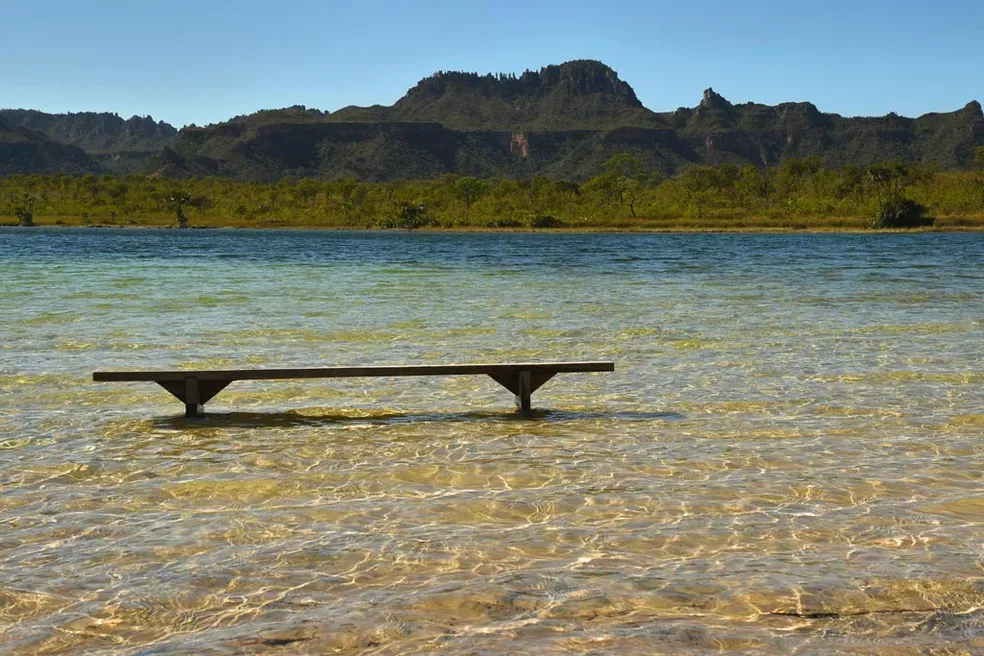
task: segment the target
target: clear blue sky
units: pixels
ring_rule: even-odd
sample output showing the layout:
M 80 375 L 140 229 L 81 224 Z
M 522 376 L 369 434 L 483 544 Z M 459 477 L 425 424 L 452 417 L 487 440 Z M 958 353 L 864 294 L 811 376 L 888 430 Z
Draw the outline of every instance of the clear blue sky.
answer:
M 984 101 L 984 1 L 980 0 L 707 0 L 555 1 L 295 0 L 287 2 L 178 0 L 7 0 L 0 12 L 0 107 L 22 107 L 53 111 L 112 111 L 124 116 L 149 114 L 177 125 L 212 123 L 259 109 L 301 104 L 330 111 L 347 105 L 391 104 L 419 79 L 440 69 L 515 73 L 577 58 L 600 59 L 617 70 L 647 107 L 660 112 L 698 104 L 703 89 L 710 86 L 733 102 L 812 101 L 822 109 L 847 115 L 906 114 L 956 110 L 974 98 Z

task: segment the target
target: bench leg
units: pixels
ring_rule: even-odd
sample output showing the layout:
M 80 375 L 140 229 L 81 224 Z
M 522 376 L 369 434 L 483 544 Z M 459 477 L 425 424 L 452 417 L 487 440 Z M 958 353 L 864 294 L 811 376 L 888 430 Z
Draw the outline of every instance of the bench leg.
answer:
M 201 417 L 204 413 L 204 408 L 201 398 L 198 378 L 189 377 L 185 379 L 185 391 L 184 398 L 186 417 Z
M 204 415 L 204 405 L 233 381 L 229 380 L 200 380 L 196 378 L 190 377 L 181 380 L 155 381 L 161 386 L 183 403 L 185 404 L 186 417 L 199 417 Z
M 521 414 L 526 415 L 532 414 L 531 397 L 533 391 L 530 371 L 521 371 L 518 375 L 515 399 L 517 409 Z
M 494 380 L 514 394 L 518 412 L 527 415 L 532 414 L 531 401 L 531 395 L 554 376 L 556 372 L 542 372 L 535 374 L 529 371 L 519 371 L 515 373 L 489 374 Z

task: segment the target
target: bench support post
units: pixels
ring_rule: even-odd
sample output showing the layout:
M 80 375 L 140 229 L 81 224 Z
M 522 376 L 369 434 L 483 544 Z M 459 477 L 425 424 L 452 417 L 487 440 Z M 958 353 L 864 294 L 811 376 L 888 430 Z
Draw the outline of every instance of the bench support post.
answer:
M 517 380 L 517 389 L 515 399 L 518 411 L 524 415 L 532 415 L 531 396 L 533 389 L 530 371 L 520 371 Z
M 204 409 L 200 394 L 199 379 L 194 377 L 185 378 L 185 396 L 184 400 L 186 413 L 185 416 L 190 418 L 202 416 Z
M 185 404 L 185 417 L 201 417 L 204 413 L 204 405 L 233 381 L 229 380 L 201 380 L 196 377 L 188 377 L 181 380 L 155 381 L 161 386 L 183 403 Z
M 524 415 L 532 415 L 531 400 L 531 395 L 554 376 L 557 372 L 544 372 L 534 373 L 528 370 L 520 370 L 513 373 L 489 374 L 494 380 L 514 394 L 517 410 Z

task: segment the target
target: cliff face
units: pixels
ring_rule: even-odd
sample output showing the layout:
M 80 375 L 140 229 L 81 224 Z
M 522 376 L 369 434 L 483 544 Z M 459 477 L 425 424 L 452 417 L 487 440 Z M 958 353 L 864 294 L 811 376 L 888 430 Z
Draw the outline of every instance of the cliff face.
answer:
M 81 148 L 104 170 L 115 173 L 124 173 L 137 169 L 158 153 L 176 137 L 178 131 L 168 123 L 154 121 L 150 116 L 124 119 L 115 114 L 85 112 L 73 114 L 50 114 L 32 110 L 0 110 L 0 115 L 13 124 L 39 132 L 60 143 Z
M 484 177 L 528 177 L 541 174 L 552 178 L 585 179 L 597 173 L 606 158 L 618 152 L 635 152 L 651 170 L 670 170 L 686 163 L 700 161 L 700 156 L 671 129 L 619 128 L 609 131 L 587 130 L 561 130 L 519 133 L 493 130 L 453 130 L 436 123 L 393 122 L 381 123 L 319 123 L 277 123 L 254 126 L 224 124 L 219 126 L 184 131 L 165 155 L 153 159 L 154 170 L 163 174 L 195 176 L 212 175 L 257 181 L 272 181 L 282 177 L 351 178 L 374 181 L 435 178 L 447 173 Z
M 101 168 L 81 149 L 58 142 L 38 131 L 14 124 L 0 114 L 0 175 L 43 173 L 71 173 L 75 174 L 100 172 Z
M 178 131 L 149 117 L 124 120 L 113 114 L 50 115 L 24 110 L 1 110 L 0 115 L 13 125 L 42 133 L 55 142 L 80 146 L 88 152 L 91 166 L 115 173 L 137 171 L 176 175 L 215 175 L 268 182 L 285 176 L 326 178 L 353 177 L 368 180 L 428 178 L 450 173 L 487 177 L 540 175 L 584 179 L 598 173 L 610 155 L 631 151 L 649 168 L 669 175 L 695 163 L 775 165 L 792 158 L 819 156 L 828 166 L 863 165 L 899 158 L 951 168 L 969 168 L 975 146 L 984 145 L 984 117 L 979 103 L 973 101 L 959 111 L 909 118 L 897 116 L 850 118 L 824 113 L 811 103 L 734 104 L 709 88 L 696 107 L 658 114 L 642 106 L 631 86 L 613 70 L 598 61 L 578 60 L 517 75 L 483 75 L 443 71 L 420 81 L 392 106 L 349 107 L 330 113 L 299 106 L 259 112 L 203 128 L 191 127 Z M 44 170 L 57 169 L 56 159 L 49 160 Z M 32 168 L 25 161 L 16 163 L 19 171 Z M 65 163 L 65 170 L 78 170 L 78 165 Z

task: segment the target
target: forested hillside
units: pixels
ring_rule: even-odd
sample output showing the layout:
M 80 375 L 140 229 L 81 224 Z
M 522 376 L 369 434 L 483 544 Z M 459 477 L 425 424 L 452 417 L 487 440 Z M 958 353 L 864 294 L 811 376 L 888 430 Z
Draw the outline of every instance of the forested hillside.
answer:
M 668 177 L 698 165 L 777 166 L 793 160 L 817 157 L 829 169 L 898 160 L 943 169 L 970 169 L 976 146 L 984 145 L 984 113 L 976 100 L 956 111 L 911 118 L 896 116 L 850 118 L 823 112 L 811 103 L 733 104 L 709 88 L 697 106 L 659 114 L 643 106 L 630 85 L 602 62 L 581 60 L 509 76 L 442 71 L 420 81 L 392 106 L 348 107 L 331 113 L 299 106 L 263 111 L 204 127 L 189 126 L 179 131 L 154 119 L 89 113 L 54 115 L 25 110 L 0 110 L 9 127 L 0 132 L 0 172 L 37 173 L 95 171 L 114 174 L 141 173 L 180 178 L 212 176 L 258 182 L 305 178 L 374 181 L 433 179 L 449 174 L 485 178 L 547 178 L 582 182 L 602 173 L 606 160 L 619 153 L 631 153 L 647 169 Z M 48 138 L 47 147 L 10 147 L 25 140 L 11 129 L 22 128 Z M 74 151 L 55 152 L 57 144 L 84 149 L 82 158 Z

